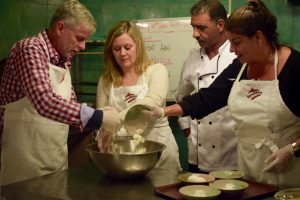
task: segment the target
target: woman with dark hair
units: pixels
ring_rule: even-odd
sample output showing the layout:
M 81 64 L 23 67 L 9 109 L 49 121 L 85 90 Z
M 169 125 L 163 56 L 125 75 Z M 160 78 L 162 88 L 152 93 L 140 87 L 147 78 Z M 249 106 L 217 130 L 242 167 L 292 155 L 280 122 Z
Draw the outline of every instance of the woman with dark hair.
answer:
M 194 95 L 185 97 L 182 101 L 177 104 L 163 108 L 163 113 L 159 107 L 152 107 L 150 114 L 158 117 L 162 115 L 169 116 L 185 116 L 189 115 L 194 118 L 202 118 L 221 107 L 228 104 L 231 115 L 236 122 L 235 132 L 238 138 L 238 167 L 246 178 L 279 186 L 280 188 L 300 186 L 300 180 L 297 174 L 300 168 L 299 150 L 300 144 L 300 92 L 300 53 L 292 48 L 278 44 L 276 29 L 277 25 L 276 18 L 260 0 L 250 0 L 247 5 L 233 12 L 225 23 L 226 34 L 231 44 L 230 50 L 235 53 L 238 57 L 208 88 L 204 88 Z

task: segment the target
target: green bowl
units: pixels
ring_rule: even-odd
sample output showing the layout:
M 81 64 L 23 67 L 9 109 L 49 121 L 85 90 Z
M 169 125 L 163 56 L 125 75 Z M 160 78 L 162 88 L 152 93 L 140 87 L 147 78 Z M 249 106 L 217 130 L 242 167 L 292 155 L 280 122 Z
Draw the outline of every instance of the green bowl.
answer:
M 276 200 L 300 200 L 300 188 L 289 188 L 291 189 L 287 189 L 279 191 L 277 193 L 276 192 L 274 196 Z
M 149 125 L 149 120 L 147 116 L 143 112 L 143 110 L 147 110 L 148 109 L 147 107 L 143 105 L 138 104 L 133 106 L 127 111 L 124 121 L 124 126 L 127 132 L 132 135 L 137 134 L 142 134 Z
M 221 191 L 212 187 L 204 185 L 189 185 L 187 186 L 182 187 L 179 189 L 179 193 L 185 198 L 183 199 L 194 200 L 212 200 L 217 198 L 221 193 Z
M 223 193 L 227 194 L 231 194 L 238 193 L 248 188 L 249 184 L 247 182 L 239 180 L 231 179 L 219 179 L 221 180 L 217 180 L 209 184 L 211 186 L 222 191 Z
M 221 170 L 217 171 L 213 171 L 209 173 L 211 175 L 217 178 L 218 179 L 239 179 L 243 177 L 243 174 L 242 176 L 241 172 L 233 170 Z

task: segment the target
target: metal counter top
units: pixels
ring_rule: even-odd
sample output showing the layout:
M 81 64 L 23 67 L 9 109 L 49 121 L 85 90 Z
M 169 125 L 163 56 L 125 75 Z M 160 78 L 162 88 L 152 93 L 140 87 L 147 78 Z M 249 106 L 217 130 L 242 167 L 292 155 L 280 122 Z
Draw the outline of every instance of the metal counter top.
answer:
M 32 200 L 65 199 L 102 200 L 146 200 L 155 200 L 162 199 L 154 194 L 155 187 L 178 182 L 177 177 L 177 172 L 168 170 L 158 169 L 154 169 L 148 173 L 145 177 L 139 179 L 129 180 L 117 180 L 104 177 L 92 163 L 76 167 L 74 167 L 67 170 L 57 172 L 47 175 L 12 184 L 8 185 L 2 187 L 1 195 L 7 200 Z

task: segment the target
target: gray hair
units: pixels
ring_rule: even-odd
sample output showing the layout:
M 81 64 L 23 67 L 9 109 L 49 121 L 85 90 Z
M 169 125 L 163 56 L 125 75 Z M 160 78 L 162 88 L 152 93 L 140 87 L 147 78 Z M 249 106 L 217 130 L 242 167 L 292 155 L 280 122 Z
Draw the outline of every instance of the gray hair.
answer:
M 96 30 L 96 22 L 94 18 L 88 9 L 77 0 L 69 0 L 65 2 L 58 6 L 50 22 L 49 28 L 54 28 L 58 21 L 64 21 L 64 23 L 72 27 L 78 26 L 81 23 L 91 30 L 93 34 Z

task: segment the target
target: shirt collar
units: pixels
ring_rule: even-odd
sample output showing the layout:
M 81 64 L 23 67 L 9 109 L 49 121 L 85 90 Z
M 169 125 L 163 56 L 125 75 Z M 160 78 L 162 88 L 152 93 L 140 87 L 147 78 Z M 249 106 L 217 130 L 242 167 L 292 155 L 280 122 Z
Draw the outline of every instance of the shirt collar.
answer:
M 52 44 L 47 34 L 46 30 L 43 30 L 41 33 L 42 36 L 45 42 L 46 43 L 50 58 L 50 63 L 54 65 L 63 67 L 64 66 L 70 66 L 71 61 L 68 59 L 64 57 L 60 56 Z
M 222 54 L 224 50 L 225 50 L 228 45 L 230 45 L 230 44 L 229 40 L 226 40 L 220 48 L 219 46 L 219 54 Z
M 230 44 L 229 40 L 227 40 L 222 44 L 223 45 L 219 47 L 219 54 L 217 55 L 221 55 L 228 45 L 230 45 Z M 205 56 L 203 55 L 207 56 L 206 52 L 204 48 L 200 48 L 200 52 L 201 56 Z

